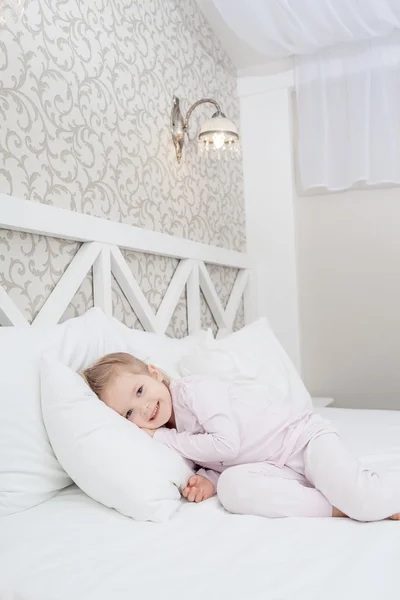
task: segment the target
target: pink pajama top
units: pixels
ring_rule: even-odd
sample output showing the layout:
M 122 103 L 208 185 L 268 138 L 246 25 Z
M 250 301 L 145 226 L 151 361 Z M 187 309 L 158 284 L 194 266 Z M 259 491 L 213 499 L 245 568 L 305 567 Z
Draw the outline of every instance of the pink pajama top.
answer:
M 172 381 L 170 388 L 177 429 L 159 428 L 153 438 L 176 450 L 183 457 L 192 461 L 202 468 L 198 473 L 207 477 L 216 485 L 219 474 L 229 467 L 244 464 L 266 462 L 282 468 L 293 451 L 305 446 L 311 439 L 323 433 L 330 433 L 334 431 L 331 425 L 312 411 L 302 412 L 293 408 L 289 403 L 272 401 L 260 393 L 250 393 L 244 389 L 228 382 L 199 376 L 190 376 Z

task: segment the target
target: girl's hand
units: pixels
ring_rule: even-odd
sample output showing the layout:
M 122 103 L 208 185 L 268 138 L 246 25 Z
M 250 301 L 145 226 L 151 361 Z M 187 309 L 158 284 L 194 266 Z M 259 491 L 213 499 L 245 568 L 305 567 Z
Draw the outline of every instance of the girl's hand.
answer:
M 142 431 L 146 433 L 152 437 L 153 437 L 155 433 L 158 430 L 154 429 L 151 429 L 141 428 Z
M 193 475 L 189 480 L 187 486 L 183 489 L 182 495 L 190 502 L 201 502 L 210 498 L 214 495 L 214 486 L 212 482 L 204 476 L 198 475 Z

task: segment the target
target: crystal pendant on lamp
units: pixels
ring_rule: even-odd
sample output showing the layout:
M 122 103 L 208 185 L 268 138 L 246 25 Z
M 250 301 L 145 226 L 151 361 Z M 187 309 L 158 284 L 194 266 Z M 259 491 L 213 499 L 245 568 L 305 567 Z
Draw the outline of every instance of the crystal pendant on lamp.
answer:
M 207 120 L 203 125 L 198 136 L 198 144 L 200 152 L 208 154 L 215 154 L 218 159 L 227 154 L 232 156 L 238 153 L 240 148 L 239 135 L 236 127 L 233 122 L 227 119 L 223 113 L 215 113 L 212 118 Z

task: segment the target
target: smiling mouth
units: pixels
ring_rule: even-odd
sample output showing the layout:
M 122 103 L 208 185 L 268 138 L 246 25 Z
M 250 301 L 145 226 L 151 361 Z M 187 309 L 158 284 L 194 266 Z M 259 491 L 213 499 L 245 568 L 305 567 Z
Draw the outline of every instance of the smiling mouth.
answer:
M 157 417 L 159 410 L 160 406 L 160 402 L 158 401 L 153 411 L 149 420 L 152 421 Z

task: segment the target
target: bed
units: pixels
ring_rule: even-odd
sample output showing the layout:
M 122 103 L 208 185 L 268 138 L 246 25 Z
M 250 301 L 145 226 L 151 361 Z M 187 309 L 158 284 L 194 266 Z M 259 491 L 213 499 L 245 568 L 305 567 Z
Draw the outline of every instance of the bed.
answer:
M 97 503 L 73 485 L 40 505 L 0 519 L 0 600 L 115 600 L 170 598 L 250 600 L 376 599 L 393 600 L 399 596 L 400 523 L 391 521 L 363 524 L 344 519 L 287 519 L 273 520 L 231 515 L 224 511 L 215 497 L 197 506 L 184 502 L 174 517 L 166 523 L 137 522 Z M 110 273 L 113 269 L 132 305 L 138 312 L 148 330 L 164 331 L 183 288 L 187 284 L 189 329 L 193 331 L 199 326 L 198 288 L 202 288 L 221 330 L 231 328 L 249 277 L 249 265 L 246 255 L 157 234 L 144 235 L 142 230 L 2 196 L 1 227 L 83 241 L 79 257 L 70 267 L 39 314 L 38 322 L 57 323 L 87 269 L 94 263 L 95 304 L 111 312 Z M 400 470 L 400 412 L 351 410 L 323 408 L 318 411 L 333 422 L 354 451 L 370 466 L 384 463 Z M 181 264 L 157 315 L 152 313 L 125 268 L 117 249 L 116 241 L 120 246 L 144 252 L 154 252 L 180 258 Z M 236 268 L 239 272 L 227 307 L 223 308 L 203 267 L 204 261 Z M 0 296 L 0 321 L 2 325 L 28 325 L 7 294 Z
M 333 599 L 393 600 L 399 597 L 398 565 L 400 557 L 400 523 L 388 521 L 364 525 L 344 519 L 286 519 L 276 520 L 230 515 L 224 511 L 215 498 L 198 505 L 185 503 L 173 519 L 164 524 L 138 523 L 93 501 L 72 485 L 52 499 L 37 507 L 0 520 L 0 557 L 3 600 L 69 600 L 73 599 L 100 600 L 114 598 L 119 600 L 187 597 L 196 600 L 207 598 L 288 600 Z M 335 423 L 354 451 L 363 456 L 367 465 L 385 461 L 395 467 L 400 467 L 400 413 L 385 411 L 371 411 L 325 408 L 318 411 Z

